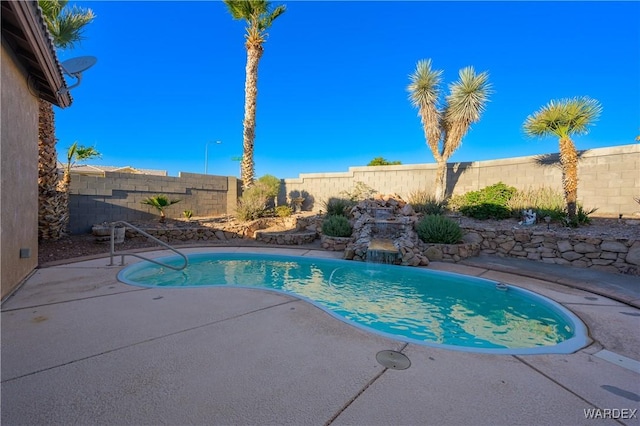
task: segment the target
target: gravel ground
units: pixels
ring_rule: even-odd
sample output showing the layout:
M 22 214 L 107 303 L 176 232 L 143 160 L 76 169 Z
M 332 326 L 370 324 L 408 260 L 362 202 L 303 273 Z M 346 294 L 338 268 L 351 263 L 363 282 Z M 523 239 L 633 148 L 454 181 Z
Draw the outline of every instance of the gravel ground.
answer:
M 97 242 L 94 236 L 90 234 L 68 235 L 57 241 L 49 241 L 45 240 L 39 242 L 38 255 L 39 265 L 43 266 L 51 262 L 93 255 L 108 254 L 110 246 L 108 242 Z M 579 234 L 597 237 L 604 236 L 619 238 L 633 238 L 640 239 L 640 219 L 622 220 L 603 218 L 594 218 L 591 224 L 577 229 L 563 228 L 551 223 L 551 231 L 572 235 Z M 516 220 L 488 221 L 476 221 L 463 217 L 458 219 L 462 226 L 476 226 L 480 225 L 486 228 L 505 229 L 516 227 L 521 227 Z M 193 221 L 196 223 L 201 222 L 205 226 L 212 226 L 222 228 L 241 226 L 231 218 L 209 218 Z M 124 243 L 117 246 L 116 250 L 120 251 L 138 249 L 150 247 L 157 247 L 156 243 L 144 241 L 127 239 Z M 193 222 L 189 224 L 182 221 L 167 220 L 166 227 L 194 226 Z M 144 227 L 158 227 L 163 225 L 157 222 L 139 223 L 134 224 Z M 544 222 L 533 226 L 533 229 L 546 230 L 547 226 Z M 237 243 L 250 243 L 251 241 L 238 240 Z M 193 244 L 187 242 L 182 244 Z

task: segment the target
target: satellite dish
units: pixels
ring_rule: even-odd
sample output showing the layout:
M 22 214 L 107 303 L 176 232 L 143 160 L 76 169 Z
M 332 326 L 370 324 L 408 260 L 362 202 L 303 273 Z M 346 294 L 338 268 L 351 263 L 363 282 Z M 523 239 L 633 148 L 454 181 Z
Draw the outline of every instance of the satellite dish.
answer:
M 61 63 L 62 68 L 64 73 L 68 75 L 77 79 L 77 83 L 62 89 L 58 92 L 61 94 L 66 93 L 71 89 L 76 87 L 80 85 L 82 77 L 82 72 L 83 72 L 93 66 L 97 62 L 97 58 L 93 56 L 82 56 L 80 57 L 72 58 L 65 61 Z
M 65 73 L 71 76 L 76 76 L 74 75 L 79 74 L 93 66 L 97 62 L 97 58 L 93 56 L 82 56 L 67 60 L 61 63 L 62 66 Z

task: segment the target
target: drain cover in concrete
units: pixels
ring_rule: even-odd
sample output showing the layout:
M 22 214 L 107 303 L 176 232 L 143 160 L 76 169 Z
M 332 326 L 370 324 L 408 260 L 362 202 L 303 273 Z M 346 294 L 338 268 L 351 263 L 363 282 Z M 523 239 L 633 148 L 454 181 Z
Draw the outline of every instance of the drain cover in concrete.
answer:
M 377 361 L 382 365 L 387 368 L 399 370 L 404 370 L 410 367 L 411 363 L 407 356 L 399 352 L 390 350 L 385 350 L 377 353 L 376 356 Z

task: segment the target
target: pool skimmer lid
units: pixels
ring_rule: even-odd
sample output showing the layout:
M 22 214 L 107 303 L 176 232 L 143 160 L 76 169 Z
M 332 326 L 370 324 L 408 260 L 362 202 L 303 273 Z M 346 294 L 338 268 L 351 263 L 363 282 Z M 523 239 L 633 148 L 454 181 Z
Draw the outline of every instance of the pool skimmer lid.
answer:
M 387 368 L 398 370 L 404 370 L 410 367 L 411 363 L 408 357 L 401 353 L 396 351 L 390 350 L 384 350 L 376 353 L 376 360 L 382 365 Z

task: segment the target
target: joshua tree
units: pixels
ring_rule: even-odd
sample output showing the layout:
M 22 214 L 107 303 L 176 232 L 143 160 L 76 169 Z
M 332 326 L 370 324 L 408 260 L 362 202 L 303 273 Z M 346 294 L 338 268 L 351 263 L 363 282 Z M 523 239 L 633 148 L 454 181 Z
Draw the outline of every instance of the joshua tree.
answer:
M 223 0 L 233 18 L 246 21 L 246 25 L 245 45 L 247 52 L 245 88 L 245 105 L 243 127 L 243 154 L 241 164 L 241 176 L 243 188 L 247 189 L 253 184 L 254 176 L 254 150 L 256 119 L 258 65 L 264 49 L 263 44 L 266 40 L 266 30 L 272 25 L 273 21 L 285 12 L 285 5 L 272 7 L 270 2 L 263 0 Z
M 595 100 L 588 97 L 577 97 L 570 99 L 564 99 L 557 101 L 552 101 L 532 115 L 528 116 L 524 124 L 524 132 L 530 136 L 549 136 L 553 135 L 559 137 L 560 163 L 562 170 L 562 181 L 569 223 L 577 226 L 576 214 L 577 210 L 578 170 L 578 153 L 570 135 L 588 133 L 588 128 L 599 116 L 602 110 L 601 105 Z
M 58 239 L 64 234 L 68 220 L 68 204 L 66 195 L 58 191 L 58 178 L 55 127 L 55 117 L 52 104 L 40 99 L 39 104 L 39 139 L 38 143 L 39 157 L 38 171 L 39 201 L 39 239 Z M 68 0 L 39 0 L 38 3 L 43 13 L 44 19 L 55 46 L 61 49 L 71 48 L 83 39 L 82 34 L 84 27 L 93 20 L 95 16 L 91 9 L 83 9 L 76 7 L 67 8 Z
M 433 70 L 431 66 L 431 59 L 418 61 L 416 70 L 410 77 L 411 82 L 407 89 L 410 94 L 409 98 L 413 106 L 418 108 L 425 135 L 426 142 L 437 162 L 437 167 L 434 193 L 437 203 L 445 198 L 446 184 L 447 161 L 460 145 L 471 125 L 479 120 L 491 92 L 487 72 L 476 74 L 472 66 L 459 70 L 459 80 L 449 85 L 450 94 L 446 97 L 442 108 L 438 105 L 440 96 L 441 70 Z
M 159 222 L 164 223 L 165 221 L 165 215 L 164 210 L 168 207 L 181 201 L 180 199 L 170 200 L 166 195 L 160 194 L 162 195 L 156 195 L 149 197 L 142 201 L 142 204 L 150 205 L 156 208 L 160 213 L 160 218 Z

